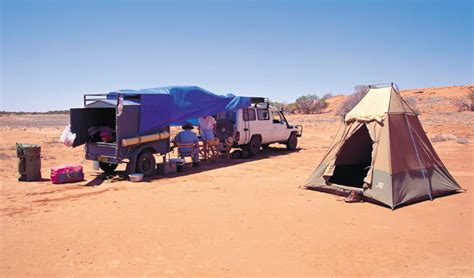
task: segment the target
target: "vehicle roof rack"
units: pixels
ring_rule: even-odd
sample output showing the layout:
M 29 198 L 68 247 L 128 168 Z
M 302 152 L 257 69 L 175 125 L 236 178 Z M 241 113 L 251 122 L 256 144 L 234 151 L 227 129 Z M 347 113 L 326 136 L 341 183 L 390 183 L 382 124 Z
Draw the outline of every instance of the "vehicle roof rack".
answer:
M 269 102 L 269 99 L 268 98 L 260 97 L 250 97 L 250 100 L 252 104 L 256 104 L 261 103 Z

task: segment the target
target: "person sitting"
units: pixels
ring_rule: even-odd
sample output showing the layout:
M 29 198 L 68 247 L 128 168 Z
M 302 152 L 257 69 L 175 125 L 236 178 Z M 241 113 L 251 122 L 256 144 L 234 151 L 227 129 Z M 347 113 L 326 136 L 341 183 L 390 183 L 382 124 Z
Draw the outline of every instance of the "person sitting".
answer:
M 187 123 L 182 126 L 183 131 L 178 133 L 175 138 L 175 142 L 178 147 L 178 154 L 185 156 L 192 156 L 193 167 L 199 167 L 199 140 L 196 134 L 192 131 L 194 127 L 191 123 Z M 190 147 L 179 147 L 179 144 L 194 144 L 194 148 Z
M 213 141 L 215 137 L 214 138 L 214 133 L 216 122 L 216 120 L 211 116 L 207 116 L 199 118 L 199 129 L 201 137 L 202 140 L 206 142 L 209 141 Z

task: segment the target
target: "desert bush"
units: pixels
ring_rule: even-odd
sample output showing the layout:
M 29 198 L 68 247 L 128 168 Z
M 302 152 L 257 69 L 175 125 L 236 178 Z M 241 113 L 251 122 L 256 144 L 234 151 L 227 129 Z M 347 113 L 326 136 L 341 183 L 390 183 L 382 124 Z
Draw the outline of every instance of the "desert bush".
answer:
M 446 141 L 457 140 L 457 137 L 455 135 L 451 134 L 439 134 L 431 138 L 431 140 L 433 143 L 438 142 L 442 142 Z
M 327 93 L 325 94 L 320 98 L 324 99 L 328 99 L 333 97 L 333 94 L 331 93 Z
M 283 109 L 285 111 L 291 113 L 296 113 L 298 109 L 298 107 L 296 103 L 290 103 L 288 104 L 284 104 Z
M 471 92 L 467 94 L 464 98 L 454 100 L 453 103 L 457 108 L 459 112 L 462 111 L 474 111 L 474 93 L 472 90 Z
M 354 87 L 355 91 L 355 92 L 347 97 L 339 108 L 337 112 L 336 111 L 336 115 L 341 116 L 345 116 L 351 109 L 355 107 L 360 100 L 366 95 L 369 89 L 369 86 L 365 85 L 359 85 Z
M 458 138 L 456 141 L 457 143 L 462 144 L 469 144 L 469 142 L 470 142 L 468 138 L 462 137 L 463 138 Z
M 285 105 L 282 103 L 274 101 L 270 101 L 269 103 L 271 107 L 272 106 L 279 110 L 282 110 L 283 109 Z
M 403 98 L 405 101 L 416 114 L 419 115 L 421 114 L 421 112 L 417 106 L 417 97 L 415 96 L 410 96 L 408 97 L 403 97 Z
M 297 99 L 295 103 L 299 110 L 300 110 L 305 114 L 314 114 L 321 113 L 322 110 L 328 106 L 328 104 L 325 97 L 320 98 L 316 95 L 307 95 L 305 96 L 301 96 Z

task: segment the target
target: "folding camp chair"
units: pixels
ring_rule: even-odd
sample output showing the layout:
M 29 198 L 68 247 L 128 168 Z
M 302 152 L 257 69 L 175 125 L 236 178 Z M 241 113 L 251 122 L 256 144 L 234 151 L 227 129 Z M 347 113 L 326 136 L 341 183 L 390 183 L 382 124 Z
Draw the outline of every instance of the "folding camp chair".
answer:
M 191 159 L 193 158 L 196 146 L 196 144 L 194 143 L 178 143 L 176 142 L 175 144 L 177 148 L 178 152 L 178 157 L 181 158 L 185 159 L 187 157 L 191 157 Z M 181 151 L 184 149 L 190 149 L 189 151 L 183 152 Z

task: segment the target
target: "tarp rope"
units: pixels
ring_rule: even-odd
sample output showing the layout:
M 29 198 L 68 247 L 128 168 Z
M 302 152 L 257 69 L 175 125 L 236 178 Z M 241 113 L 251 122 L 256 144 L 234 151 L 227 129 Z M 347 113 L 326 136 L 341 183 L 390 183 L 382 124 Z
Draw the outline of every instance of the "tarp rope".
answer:
M 323 158 L 317 166 L 316 168 L 319 168 L 321 164 L 325 161 L 331 151 L 333 150 L 337 143 L 338 145 L 340 142 L 344 137 L 344 136 L 337 142 L 335 144 L 335 141 L 344 122 L 344 124 L 345 130 L 344 128 L 343 134 L 345 133 L 347 125 L 346 127 L 344 119 L 342 116 L 341 121 L 338 130 L 336 134 L 331 142 L 330 147 L 326 153 Z

